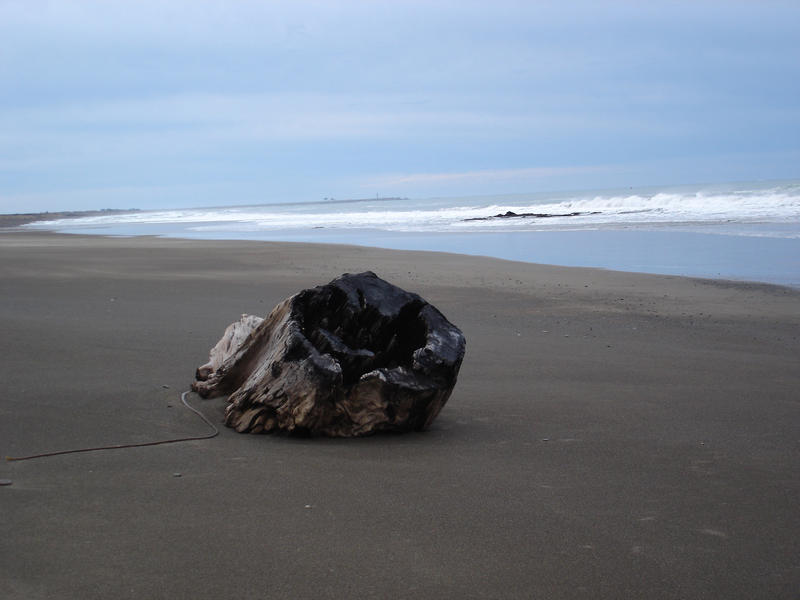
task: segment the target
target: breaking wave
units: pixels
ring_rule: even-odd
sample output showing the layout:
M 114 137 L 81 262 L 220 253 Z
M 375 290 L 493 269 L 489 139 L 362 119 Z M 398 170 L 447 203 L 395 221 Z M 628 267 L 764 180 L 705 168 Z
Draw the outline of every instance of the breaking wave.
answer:
M 763 223 L 800 224 L 800 182 L 782 183 L 630 190 L 547 194 L 531 194 L 415 200 L 399 199 L 271 204 L 231 207 L 181 209 L 108 214 L 60 221 L 49 221 L 30 224 L 31 228 L 57 229 L 66 227 L 92 229 L 120 225 L 142 226 L 176 224 L 198 233 L 241 232 L 262 232 L 305 229 L 372 229 L 403 232 L 431 232 L 510 231 L 657 226 L 684 224 L 702 225 Z M 795 237 L 795 228 L 788 228 L 786 236 Z

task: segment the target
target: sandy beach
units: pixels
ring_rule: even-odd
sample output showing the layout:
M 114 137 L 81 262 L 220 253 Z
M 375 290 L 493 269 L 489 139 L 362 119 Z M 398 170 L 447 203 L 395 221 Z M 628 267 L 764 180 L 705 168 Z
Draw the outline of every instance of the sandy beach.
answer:
M 207 427 L 179 401 L 225 327 L 244 313 L 266 315 L 281 299 L 347 272 L 371 271 L 435 304 L 467 337 L 467 352 L 454 393 L 429 432 L 348 440 L 241 435 L 221 426 L 220 436 L 210 440 L 0 463 L 0 478 L 13 482 L 0 488 L 0 597 L 10 599 L 211 598 L 500 598 L 797 599 L 800 585 L 800 291 L 775 286 L 546 266 L 456 255 L 322 245 L 97 237 L 9 232 L 0 234 L 0 345 L 3 391 L 0 407 L 0 452 L 3 456 L 203 434 Z M 224 401 L 189 399 L 216 423 L 222 420 Z

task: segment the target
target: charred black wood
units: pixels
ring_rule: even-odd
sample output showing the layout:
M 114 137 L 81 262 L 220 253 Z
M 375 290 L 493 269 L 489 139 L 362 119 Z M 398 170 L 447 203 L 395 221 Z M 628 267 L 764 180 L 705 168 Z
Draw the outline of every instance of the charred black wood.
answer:
M 465 352 L 465 337 L 440 311 L 417 295 L 398 288 L 371 272 L 346 274 L 323 286 L 304 290 L 280 303 L 265 319 L 247 316 L 230 326 L 211 352 L 209 363 L 198 368 L 193 389 L 203 396 L 227 395 L 226 424 L 241 432 L 285 431 L 304 434 L 349 437 L 384 431 L 424 430 L 431 424 L 451 395 Z

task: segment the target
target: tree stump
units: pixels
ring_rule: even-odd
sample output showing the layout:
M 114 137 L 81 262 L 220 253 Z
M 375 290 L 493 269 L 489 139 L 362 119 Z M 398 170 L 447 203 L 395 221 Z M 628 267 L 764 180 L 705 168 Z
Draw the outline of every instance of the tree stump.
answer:
M 465 340 L 461 331 L 421 297 L 398 288 L 370 272 L 344 275 L 323 286 L 301 291 L 277 305 L 266 319 L 245 315 L 227 328 L 223 337 L 211 351 L 209 363 L 198 368 L 193 389 L 203 397 L 228 395 L 225 423 L 240 432 L 258 433 L 278 431 L 339 437 L 363 436 L 381 431 L 425 430 L 436 417 L 452 392 L 465 351 Z

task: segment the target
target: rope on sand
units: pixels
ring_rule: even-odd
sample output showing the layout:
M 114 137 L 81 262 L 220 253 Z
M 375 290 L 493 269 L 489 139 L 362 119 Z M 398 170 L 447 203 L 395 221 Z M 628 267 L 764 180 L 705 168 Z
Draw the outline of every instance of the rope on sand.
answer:
M 191 391 L 189 389 L 181 394 L 181 401 L 186 407 L 200 417 L 213 431 L 209 434 L 196 436 L 168 439 L 150 442 L 123 444 L 95 447 L 66 450 L 43 453 L 19 457 L 6 456 L 6 461 L 19 461 L 74 453 L 78 453 L 127 448 L 131 448 L 160 445 L 181 442 L 208 439 L 212 438 L 218 435 L 219 431 L 216 426 L 212 423 L 198 410 L 193 407 L 187 402 L 186 397 Z

